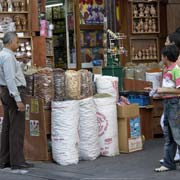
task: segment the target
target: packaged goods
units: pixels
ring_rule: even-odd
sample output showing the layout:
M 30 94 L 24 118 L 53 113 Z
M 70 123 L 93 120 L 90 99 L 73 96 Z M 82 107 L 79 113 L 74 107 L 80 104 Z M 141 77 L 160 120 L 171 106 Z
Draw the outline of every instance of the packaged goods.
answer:
M 29 75 L 25 74 L 26 84 L 26 90 L 25 91 L 27 95 L 29 95 L 33 96 L 34 94 L 34 75 L 32 74 Z
M 65 80 L 66 94 L 66 98 L 68 99 L 75 100 L 80 98 L 80 93 L 81 89 L 80 85 L 81 81 L 81 77 L 79 72 L 77 71 L 71 70 L 67 70 L 65 73 Z
M 79 71 L 81 78 L 81 87 L 80 85 L 81 89 L 81 93 L 80 94 L 81 98 L 85 98 L 89 97 L 93 95 L 93 90 L 92 77 L 92 73 L 87 70 L 79 70 Z
M 62 101 L 64 99 L 65 95 L 65 71 L 62 69 L 58 68 L 53 70 L 54 86 L 54 100 L 57 101 Z
M 50 68 L 44 68 L 40 70 L 35 74 L 34 75 L 34 96 L 36 96 L 44 99 L 45 101 L 45 103 L 48 107 L 50 103 L 53 98 L 54 93 L 53 76 L 52 69 Z

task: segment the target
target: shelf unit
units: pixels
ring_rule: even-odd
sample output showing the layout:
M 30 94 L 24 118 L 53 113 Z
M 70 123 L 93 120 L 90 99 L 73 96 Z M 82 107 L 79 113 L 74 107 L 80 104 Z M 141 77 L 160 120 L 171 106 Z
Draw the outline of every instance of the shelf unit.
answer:
M 159 42 L 157 37 L 153 37 L 141 36 L 142 37 L 137 36 L 135 37 L 131 37 L 130 40 L 130 57 L 131 61 L 135 63 L 140 62 L 159 62 Z
M 54 57 L 51 58 L 54 62 L 53 66 L 61 68 L 66 68 L 67 51 L 66 44 L 66 25 L 65 10 L 64 5 L 62 6 L 50 7 L 46 8 L 46 19 L 51 22 L 54 26 L 53 35 L 54 53 Z M 49 57 L 46 56 L 46 60 L 49 59 L 50 61 Z
M 92 9 L 92 11 L 94 11 L 95 8 L 92 7 L 94 7 L 96 7 L 97 11 L 98 11 L 97 16 L 99 12 L 99 14 L 103 15 L 99 19 L 95 19 L 92 15 L 97 13 L 93 12 L 86 17 L 86 13 L 89 13 L 89 10 L 87 9 L 88 5 L 88 2 L 82 3 L 81 1 L 77 0 L 74 3 L 75 25 L 74 23 L 75 31 L 75 35 L 77 40 L 76 43 L 76 50 L 74 53 L 75 60 L 69 61 L 69 67 L 80 69 L 83 68 L 91 68 L 93 67 L 92 60 L 97 59 L 101 59 L 103 62 L 104 56 L 104 45 L 103 47 L 104 26 L 102 18 L 104 16 L 102 12 L 100 12 L 104 7 L 103 1 L 98 4 L 97 2 L 97 5 L 95 0 L 91 5 Z
M 48 67 L 53 68 L 54 66 L 54 52 L 53 39 L 51 38 L 46 38 L 46 67 Z
M 153 0 L 149 1 L 141 0 L 130 1 L 130 8 L 129 13 L 131 21 L 131 27 L 129 31 L 130 35 L 129 36 L 129 43 L 130 51 L 129 53 L 130 61 L 136 64 L 143 63 L 154 63 L 154 62 L 158 63 L 160 60 L 159 43 L 160 25 L 160 4 L 159 0 Z
M 4 6 L 2 1 L 1 4 L 2 8 L 2 12 L 0 12 L 0 19 L 3 20 L 7 18 L 11 18 L 12 20 L 15 24 L 16 32 L 20 32 L 25 34 L 23 35 L 26 36 L 31 35 L 31 11 L 30 13 L 31 8 L 31 4 L 30 0 L 21 0 L 19 4 L 16 4 L 16 1 L 12 2 L 12 7 L 11 11 L 8 11 L 7 6 L 5 9 L 5 4 Z
M 159 1 L 155 0 L 149 1 L 136 0 L 138 1 L 131 2 L 131 8 L 132 26 L 132 33 L 135 34 L 151 34 L 160 33 L 160 26 L 159 7 Z
M 9 20 L 12 20 L 12 23 L 8 25 L 8 28 L 12 27 L 12 30 L 10 29 L 8 30 L 12 32 L 14 28 L 15 29 L 19 38 L 19 43 L 20 47 L 17 51 L 16 56 L 19 61 L 25 57 L 28 57 L 32 62 L 32 55 L 33 49 L 31 33 L 31 1 L 29 0 L 22 0 L 18 3 L 15 2 L 17 1 L 12 1 L 12 9 L 8 10 L 6 6 L 4 5 L 8 5 L 5 3 L 6 1 L 1 2 L 2 10 L 0 13 L 0 20 L 6 22 Z M 2 29 L 0 33 L 0 37 L 1 39 L 4 35 L 5 28 L 4 30 Z

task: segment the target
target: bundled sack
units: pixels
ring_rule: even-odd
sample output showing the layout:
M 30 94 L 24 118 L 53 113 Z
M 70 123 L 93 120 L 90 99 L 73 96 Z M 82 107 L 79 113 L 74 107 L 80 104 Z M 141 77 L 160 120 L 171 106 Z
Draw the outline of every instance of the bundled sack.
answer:
M 27 95 L 34 96 L 34 74 L 37 73 L 38 69 L 37 71 L 37 68 L 32 67 L 28 67 L 24 72 L 25 77 L 26 81 L 26 86 L 25 91 Z
M 92 73 L 90 71 L 83 69 L 81 70 L 79 70 L 79 71 L 81 78 L 81 87 L 80 85 L 81 92 L 80 94 L 81 98 L 86 98 L 92 96 L 93 96 L 93 86 L 92 77 Z
M 79 160 L 79 152 L 78 154 L 79 146 L 79 137 L 78 133 L 79 121 L 79 102 L 74 100 L 72 101 L 61 101 L 57 102 L 53 101 L 51 106 L 52 110 L 51 116 L 52 120 L 52 132 L 51 136 L 52 144 L 52 154 L 54 161 L 61 165 L 64 165 L 77 164 Z
M 94 100 L 96 105 L 97 112 L 97 116 L 99 129 L 99 139 L 100 143 L 101 155 L 106 156 L 114 156 L 119 154 L 118 134 L 117 114 L 117 111 L 116 102 L 115 98 L 107 94 L 98 94 L 94 96 Z
M 101 76 L 97 77 L 96 81 L 97 93 L 105 93 L 109 94 L 114 97 L 115 97 L 117 102 L 118 102 L 119 97 L 118 82 L 118 77 L 108 76 Z
M 71 100 L 75 100 L 80 99 L 80 92 L 81 76 L 79 72 L 77 71 L 71 70 L 67 70 L 65 73 L 65 78 L 66 94 L 66 98 Z
M 37 70 L 39 71 L 35 74 L 34 75 L 34 96 L 36 96 L 44 99 L 45 100 L 45 104 L 49 106 L 50 103 L 53 98 L 54 93 L 53 76 L 52 69 L 50 68 L 44 68 L 40 70 Z
M 65 94 L 65 71 L 63 69 L 59 68 L 55 69 L 53 69 L 54 86 L 54 101 L 60 101 L 64 100 Z
M 28 95 L 33 96 L 34 94 L 34 75 L 32 74 L 25 74 L 26 84 L 26 88 L 25 89 L 26 95 Z
M 96 112 L 95 104 L 93 98 L 94 97 L 90 97 L 79 101 L 81 102 L 80 103 L 80 127 L 79 131 L 80 141 L 79 149 L 80 159 L 87 160 L 93 160 L 97 158 L 100 154 L 100 148 L 98 136 L 98 126 Z

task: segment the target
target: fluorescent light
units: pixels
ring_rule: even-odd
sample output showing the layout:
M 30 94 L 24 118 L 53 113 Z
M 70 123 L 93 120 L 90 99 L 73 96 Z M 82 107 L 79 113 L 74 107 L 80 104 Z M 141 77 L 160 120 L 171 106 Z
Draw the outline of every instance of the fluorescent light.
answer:
M 58 4 L 54 4 L 46 5 L 47 8 L 50 7 L 63 6 L 63 3 L 56 3 Z

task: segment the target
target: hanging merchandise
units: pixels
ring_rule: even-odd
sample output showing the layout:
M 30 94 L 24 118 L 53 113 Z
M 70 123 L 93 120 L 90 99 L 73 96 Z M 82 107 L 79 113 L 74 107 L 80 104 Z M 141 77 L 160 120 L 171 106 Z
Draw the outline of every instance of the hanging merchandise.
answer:
M 115 98 L 109 95 L 101 94 L 97 94 L 99 95 L 94 96 L 94 100 L 96 105 L 97 112 L 97 116 L 99 129 L 99 137 L 100 145 L 101 155 L 106 156 L 114 156 L 119 154 L 118 135 L 117 116 L 117 111 Z
M 60 101 L 64 100 L 65 94 L 65 71 L 63 69 L 57 68 L 53 70 L 54 84 L 54 101 Z
M 93 96 L 93 90 L 92 73 L 90 71 L 82 69 L 83 70 L 79 70 L 79 71 L 81 78 L 81 98 L 86 98 L 92 96 Z
M 79 137 L 78 133 L 79 121 L 79 101 L 61 101 L 57 102 L 53 101 L 52 104 L 52 111 L 51 115 L 52 121 L 51 129 L 52 135 L 51 133 L 52 145 L 52 152 L 53 160 L 57 162 L 58 164 L 63 165 L 77 164 L 79 159 L 78 151 L 79 149 Z
M 80 73 L 76 71 L 72 70 L 67 70 L 65 73 L 65 80 L 66 94 L 66 98 L 68 99 L 75 100 L 80 98 L 80 92 L 81 86 L 80 88 L 81 77 Z
M 109 94 L 114 97 L 115 97 L 118 102 L 119 97 L 118 82 L 118 77 L 108 76 L 100 76 L 98 77 L 97 77 L 96 81 L 97 93 L 105 93 Z
M 100 148 L 98 136 L 98 125 L 97 121 L 96 110 L 94 102 L 92 97 L 81 100 L 80 101 L 80 129 L 79 133 L 80 137 L 80 146 L 79 151 L 80 155 L 80 159 L 87 160 L 93 160 L 97 158 L 100 154 Z

